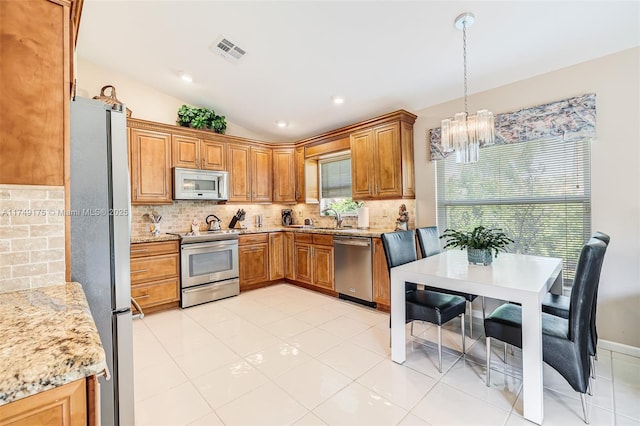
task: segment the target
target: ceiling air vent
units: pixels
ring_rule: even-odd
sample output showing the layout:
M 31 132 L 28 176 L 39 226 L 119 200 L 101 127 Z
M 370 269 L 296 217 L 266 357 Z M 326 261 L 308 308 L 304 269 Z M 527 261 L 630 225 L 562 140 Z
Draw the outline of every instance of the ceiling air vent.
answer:
M 230 62 L 235 63 L 239 62 L 244 56 L 247 52 L 233 43 L 223 36 L 220 36 L 209 48 L 212 52 L 221 56 L 226 59 Z

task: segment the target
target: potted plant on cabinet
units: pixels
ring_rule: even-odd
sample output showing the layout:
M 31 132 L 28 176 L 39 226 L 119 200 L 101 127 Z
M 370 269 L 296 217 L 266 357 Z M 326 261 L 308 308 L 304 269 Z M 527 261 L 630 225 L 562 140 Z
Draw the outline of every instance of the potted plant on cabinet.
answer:
M 493 254 L 497 257 L 499 251 L 506 251 L 506 247 L 514 241 L 505 235 L 501 229 L 494 229 L 478 226 L 469 232 L 459 231 L 452 229 L 446 229 L 440 237 L 445 238 L 447 242 L 444 248 L 455 247 L 462 249 L 467 249 L 467 255 L 469 263 L 488 265 L 492 262 Z
M 224 134 L 227 128 L 226 117 L 217 115 L 214 110 L 206 108 L 199 108 L 186 105 L 182 105 L 178 111 L 178 125 L 185 127 L 191 127 L 197 129 L 205 129 L 214 131 L 216 133 Z

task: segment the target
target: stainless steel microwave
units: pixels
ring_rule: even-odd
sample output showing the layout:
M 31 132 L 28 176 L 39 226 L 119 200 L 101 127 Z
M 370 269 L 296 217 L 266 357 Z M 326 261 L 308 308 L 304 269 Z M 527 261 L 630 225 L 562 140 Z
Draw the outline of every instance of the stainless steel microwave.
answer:
M 173 200 L 203 200 L 226 201 L 228 198 L 228 173 L 224 171 L 212 171 L 196 169 L 174 168 Z

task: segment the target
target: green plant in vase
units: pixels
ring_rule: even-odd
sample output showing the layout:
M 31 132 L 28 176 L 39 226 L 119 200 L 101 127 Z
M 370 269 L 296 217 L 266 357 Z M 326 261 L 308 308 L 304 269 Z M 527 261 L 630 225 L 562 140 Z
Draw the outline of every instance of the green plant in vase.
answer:
M 469 263 L 489 265 L 492 261 L 493 255 L 497 258 L 499 251 L 506 251 L 507 246 L 514 241 L 511 239 L 498 228 L 494 229 L 479 226 L 470 231 L 459 231 L 452 229 L 446 229 L 440 237 L 446 239 L 446 243 L 443 249 L 452 248 L 467 249 Z

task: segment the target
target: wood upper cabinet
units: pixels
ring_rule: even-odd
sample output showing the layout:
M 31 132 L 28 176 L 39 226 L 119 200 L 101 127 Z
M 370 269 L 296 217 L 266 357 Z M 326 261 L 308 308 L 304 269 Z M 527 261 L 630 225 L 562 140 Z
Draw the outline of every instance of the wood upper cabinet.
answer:
M 365 129 L 351 134 L 352 184 L 352 198 L 359 199 L 415 198 L 415 194 L 413 150 L 413 125 L 398 120 L 368 129 Z
M 228 149 L 230 182 L 229 195 L 229 201 L 256 202 L 272 202 L 272 150 L 267 148 L 261 148 L 235 144 L 229 144 Z
M 250 167 L 250 147 L 242 145 L 229 144 L 228 148 L 229 182 L 229 201 L 243 201 L 247 202 L 251 201 L 251 194 L 250 186 L 251 182 Z
M 226 156 L 225 144 L 223 142 L 197 138 L 189 136 L 177 135 L 172 135 L 172 163 L 173 167 L 189 168 L 211 170 L 225 170 L 226 162 L 225 160 Z
M 131 178 L 131 192 L 132 204 L 172 204 L 171 167 L 171 134 L 167 133 L 131 128 L 129 132 L 129 151 Z
M 285 276 L 285 251 L 284 246 L 285 244 L 283 232 L 269 233 L 269 280 L 283 279 Z
M 240 290 L 250 285 L 269 281 L 269 235 L 265 233 L 266 234 L 244 235 L 239 236 L 239 246 L 238 250 L 239 256 L 239 270 Z
M 251 201 L 256 202 L 269 202 L 273 200 L 272 163 L 272 150 L 268 148 L 261 148 L 251 147 L 251 188 L 252 192 Z
M 294 251 L 295 250 L 294 235 L 292 232 L 284 232 L 284 266 L 285 278 L 295 280 L 296 278 L 295 272 Z
M 402 198 L 402 191 L 401 152 L 399 123 L 395 122 L 351 134 L 352 182 L 352 197 L 356 199 L 379 198 Z
M 296 202 L 296 185 L 294 159 L 294 149 L 273 149 L 273 202 Z
M 69 135 L 70 63 L 72 40 L 70 32 L 70 1 L 25 0 L 19 1 L 0 1 L 0 94 L 0 184 L 43 185 L 63 186 L 68 178 L 68 164 L 65 158 L 68 154 Z
M 296 147 L 294 155 L 295 179 L 295 201 L 302 203 L 306 202 L 305 185 L 306 181 L 305 174 L 305 147 Z
M 172 135 L 172 163 L 173 167 L 188 168 L 199 168 L 200 164 L 199 155 L 201 139 L 186 136 L 176 135 Z
M 89 412 L 95 409 L 93 395 L 87 395 L 86 379 L 81 379 L 13 402 L 0 407 L 0 424 L 4 426 L 26 426 L 39 425 L 62 426 L 83 426 L 92 423 L 95 419 L 88 419 Z
M 373 248 L 373 301 L 380 304 L 390 307 L 390 282 L 386 259 L 381 238 L 372 238 Z
M 402 197 L 401 151 L 400 136 L 400 127 L 398 122 L 377 127 L 373 129 L 373 149 L 372 154 L 374 163 L 374 180 L 375 184 L 374 193 L 377 198 L 397 198 Z
M 372 187 L 374 179 L 373 176 L 372 145 L 373 135 L 371 129 L 361 131 L 351 134 L 351 156 L 352 178 L 352 198 L 356 200 L 370 198 L 373 196 Z
M 201 168 L 207 170 L 211 170 L 226 171 L 226 145 L 224 142 L 212 140 L 203 139 L 200 146 L 201 156 Z

